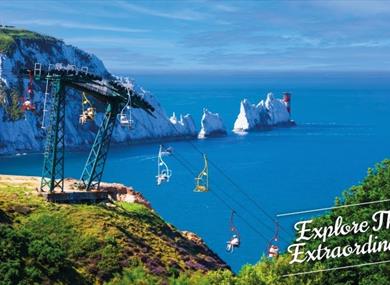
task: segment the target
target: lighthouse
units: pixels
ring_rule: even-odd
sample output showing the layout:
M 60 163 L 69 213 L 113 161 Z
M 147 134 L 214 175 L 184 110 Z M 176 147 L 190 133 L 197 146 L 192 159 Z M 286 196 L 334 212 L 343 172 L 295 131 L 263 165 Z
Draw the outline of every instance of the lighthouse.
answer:
M 287 92 L 284 92 L 283 95 L 283 101 L 285 104 L 287 108 L 287 110 L 290 115 L 291 118 L 291 93 Z

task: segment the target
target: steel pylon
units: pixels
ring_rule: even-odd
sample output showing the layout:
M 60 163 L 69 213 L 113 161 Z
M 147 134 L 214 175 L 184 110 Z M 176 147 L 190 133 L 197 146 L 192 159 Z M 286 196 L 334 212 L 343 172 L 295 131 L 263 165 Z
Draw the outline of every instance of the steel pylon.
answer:
M 112 133 L 114 129 L 117 115 L 119 111 L 119 105 L 114 102 L 108 104 L 103 121 L 100 127 L 91 150 L 83 171 L 80 180 L 80 188 L 84 189 L 88 191 L 92 189 L 99 189 L 100 184 L 102 177 L 111 139 Z
M 80 180 L 79 187 L 86 190 L 99 189 L 100 184 L 102 177 L 112 134 L 115 125 L 117 114 L 131 102 L 131 107 L 142 109 L 153 117 L 154 107 L 141 96 L 133 91 L 129 94 L 129 89 L 119 81 L 114 80 L 104 79 L 101 76 L 89 73 L 87 68 L 78 69 L 71 65 L 65 67 L 61 64 L 56 64 L 54 68 L 49 66 L 48 71 L 42 70 L 40 63 L 36 63 L 33 69 L 22 68 L 20 71 L 22 75 L 31 77 L 33 71 L 34 80 L 40 81 L 44 79 L 48 82 L 52 82 L 52 103 L 50 113 L 50 124 L 47 130 L 46 144 L 44 154 L 44 162 L 40 190 L 52 192 L 56 190 L 64 191 L 64 162 L 65 140 L 64 134 L 65 130 L 65 87 L 70 87 L 82 92 L 85 92 L 102 102 L 108 105 L 102 122 L 86 163 Z
M 56 79 L 52 81 L 52 86 L 53 102 L 51 110 L 50 123 L 48 130 L 44 155 L 44 162 L 41 183 L 40 190 L 52 192 L 58 189 L 63 193 L 64 187 L 64 161 L 65 139 L 64 135 L 65 127 L 65 92 L 60 79 Z

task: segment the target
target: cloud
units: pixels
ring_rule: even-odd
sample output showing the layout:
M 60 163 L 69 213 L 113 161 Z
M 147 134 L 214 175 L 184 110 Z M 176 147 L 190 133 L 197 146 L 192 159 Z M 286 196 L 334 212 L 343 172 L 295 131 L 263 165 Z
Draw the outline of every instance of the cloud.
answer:
M 235 12 L 239 9 L 238 8 L 233 6 L 221 3 L 218 3 L 214 4 L 213 8 L 220 11 L 225 12 Z
M 126 9 L 130 11 L 137 12 L 145 15 L 158 17 L 177 20 L 196 21 L 204 19 L 204 14 L 196 12 L 192 9 L 183 9 L 177 10 L 165 11 L 149 8 L 142 6 L 126 2 L 118 1 L 113 2 L 122 8 Z
M 258 49 L 265 49 L 276 50 L 300 47 L 309 47 L 318 46 L 322 43 L 321 38 L 302 35 L 295 32 L 288 32 L 280 31 L 276 32 L 262 31 L 257 31 L 254 29 L 246 31 L 241 29 L 225 29 L 227 30 L 211 31 L 189 34 L 182 40 L 179 43 L 186 47 L 200 48 L 203 47 L 212 48 L 224 46 L 225 47 L 240 49 L 240 48 L 251 49 L 253 48 Z
M 77 29 L 90 30 L 105 31 L 114 32 L 137 33 L 142 33 L 149 31 L 145 29 L 129 28 L 125 27 L 107 26 L 92 24 L 87 24 L 71 21 L 73 22 L 69 22 L 62 20 L 38 19 L 32 19 L 30 20 L 15 20 L 11 22 L 15 25 L 26 25 L 49 26 L 55 26 L 65 28 Z
M 292 50 L 266 51 L 238 52 L 233 50 L 221 49 L 216 49 L 199 54 L 193 57 L 193 60 L 198 62 L 198 64 L 207 68 L 212 68 L 242 70 L 338 70 L 386 70 L 386 63 L 390 62 L 390 55 L 388 52 L 388 47 L 374 46 L 376 47 L 356 46 L 354 47 L 346 46 L 344 47 L 330 47 L 322 49 L 314 48 L 297 48 Z
M 88 51 L 98 56 L 104 60 L 106 67 L 107 65 L 110 69 L 121 70 L 138 69 L 153 68 L 166 68 L 171 66 L 175 63 L 175 59 L 171 57 L 151 54 L 149 53 L 134 52 L 126 49 L 127 48 L 92 48 L 88 49 Z
M 362 0 L 358 1 L 336 1 L 315 1 L 311 3 L 315 6 L 326 8 L 329 10 L 340 13 L 344 15 L 349 14 L 361 16 L 368 16 L 386 14 L 390 14 L 390 6 L 388 1 L 377 1 L 373 0 L 367 1 Z
M 90 46 L 104 45 L 105 46 L 124 46 L 134 48 L 150 48 L 159 50 L 164 49 L 171 49 L 176 47 L 172 41 L 159 39 L 155 38 L 144 38 L 128 37 L 92 36 L 88 36 L 86 37 L 71 37 L 65 38 L 66 42 L 77 45 Z

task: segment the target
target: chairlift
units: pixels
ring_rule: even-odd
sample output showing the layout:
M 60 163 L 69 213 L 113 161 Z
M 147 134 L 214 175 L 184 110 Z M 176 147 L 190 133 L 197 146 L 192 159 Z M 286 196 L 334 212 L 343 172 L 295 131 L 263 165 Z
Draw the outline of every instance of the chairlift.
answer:
M 163 148 L 162 155 L 163 156 L 169 156 L 173 154 L 173 149 L 172 147 L 168 147 L 164 149 Z
M 21 106 L 22 111 L 35 111 L 36 108 L 35 107 L 33 103 L 34 96 L 33 85 L 33 72 L 31 71 L 29 71 L 29 81 L 27 89 L 27 94 L 23 99 L 22 108 Z M 34 72 L 35 74 L 35 69 Z
M 197 177 L 195 179 L 195 184 L 194 192 L 208 192 L 209 190 L 208 166 L 208 162 L 206 154 L 203 154 L 204 162 L 204 167 Z
M 158 165 L 156 178 L 158 186 L 162 184 L 164 182 L 169 182 L 169 180 L 172 175 L 172 171 L 171 171 L 166 163 L 163 159 L 163 151 L 164 153 L 163 147 L 164 146 L 160 145 L 158 157 Z
M 270 241 L 267 250 L 267 254 L 269 258 L 277 258 L 279 255 L 279 248 L 277 244 L 279 239 L 279 225 L 277 221 L 275 221 L 275 233 L 273 237 Z
M 86 95 L 83 91 L 82 96 L 82 112 L 79 119 L 80 124 L 84 125 L 87 121 L 91 121 L 95 119 L 96 110 L 86 96 Z
M 64 67 L 62 63 L 56 63 L 55 66 L 55 70 L 59 71 L 63 69 L 64 69 Z
M 130 89 L 127 89 L 128 99 L 127 103 L 126 104 L 122 109 L 119 115 L 119 121 L 121 125 L 129 128 L 130 129 L 134 129 L 135 125 L 134 121 L 132 118 L 131 98 Z M 128 117 L 126 114 L 126 110 L 129 110 Z
M 42 72 L 42 67 L 40 63 L 35 63 L 34 66 L 34 77 L 40 77 Z
M 88 72 L 88 67 L 84 66 L 83 68 L 82 66 L 80 71 L 83 73 L 87 74 Z
M 67 74 L 71 75 L 74 74 L 72 75 L 76 74 L 77 69 L 75 65 L 70 65 L 69 63 L 66 67 Z
M 240 247 L 240 235 L 234 223 L 234 215 L 237 213 L 233 210 L 232 210 L 230 218 L 230 229 L 232 233 L 232 236 L 230 240 L 226 242 L 226 251 L 230 253 L 233 253 L 234 249 Z

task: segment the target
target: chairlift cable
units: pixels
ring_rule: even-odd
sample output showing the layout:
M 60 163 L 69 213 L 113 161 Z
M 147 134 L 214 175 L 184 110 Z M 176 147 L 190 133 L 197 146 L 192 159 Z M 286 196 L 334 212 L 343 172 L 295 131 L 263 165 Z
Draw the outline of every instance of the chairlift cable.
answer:
M 239 206 L 239 207 L 245 211 L 251 216 L 260 224 L 264 226 L 266 228 L 271 232 L 274 232 L 274 229 L 270 226 L 260 219 L 251 211 L 244 205 L 227 192 L 222 190 L 219 185 L 214 183 L 210 183 L 212 186 L 212 188 L 220 190 L 225 196 Z M 180 156 L 183 161 L 189 165 L 187 168 L 192 167 L 191 163 L 178 153 L 177 153 L 173 156 L 175 157 Z M 284 241 L 288 243 L 288 241 L 283 238 Z M 209 191 L 212 192 L 213 194 L 213 191 Z
M 213 195 L 224 204 L 226 208 L 227 208 L 231 211 L 234 211 L 239 218 L 250 228 L 256 233 L 265 241 L 268 243 L 268 238 L 266 237 L 259 231 L 254 227 L 242 216 L 232 207 L 219 195 L 214 191 L 210 191 L 211 194 Z M 178 160 L 177 156 L 173 155 L 173 156 L 183 167 L 187 169 L 192 176 L 195 176 L 195 172 L 179 159 Z
M 267 217 L 273 222 L 275 223 L 276 220 L 265 209 L 259 205 L 260 204 L 248 194 L 228 175 L 216 164 L 211 160 L 209 158 L 209 163 L 237 189 L 242 194 L 249 200 Z M 195 144 L 188 140 L 185 141 L 190 144 L 194 150 L 203 155 L 204 154 Z M 281 226 L 278 226 L 288 235 L 290 235 L 290 233 L 285 229 Z M 165 119 L 170 122 L 165 116 L 156 110 L 154 111 L 159 114 Z M 179 135 L 179 131 L 173 123 L 172 125 L 175 130 Z
M 227 196 L 231 200 L 236 203 L 239 207 L 246 211 L 249 215 L 256 219 L 256 220 L 270 231 L 274 233 L 274 229 L 273 229 L 263 221 L 261 220 L 255 215 L 250 211 L 243 204 L 239 202 L 229 194 L 221 189 L 217 184 L 212 184 L 214 189 L 214 186 Z M 193 177 L 197 177 L 196 173 L 192 169 L 193 167 L 189 161 L 182 156 L 177 152 L 172 155 Z M 268 244 L 270 238 L 267 238 L 262 234 L 258 231 L 250 224 L 240 215 L 238 215 L 236 211 L 226 202 L 214 191 L 209 191 L 215 196 L 229 209 L 236 212 L 237 216 L 244 220 L 246 224 L 261 236 Z M 149 128 L 138 119 L 137 120 L 146 130 L 150 131 Z M 199 153 L 205 154 L 196 148 Z M 287 240 L 283 239 L 285 242 L 289 243 Z M 176 127 L 173 125 L 176 130 L 178 131 Z M 274 219 L 271 220 L 274 221 Z
M 274 232 L 274 229 L 272 228 L 267 224 L 263 221 L 258 218 L 257 215 L 253 214 L 252 211 L 248 210 L 248 207 L 247 207 L 238 201 L 228 193 L 227 192 L 222 190 L 218 185 L 213 183 L 212 186 L 221 191 L 227 198 L 231 200 L 235 203 L 241 208 L 245 211 L 251 216 L 259 223 L 269 230 L 270 232 Z M 194 168 L 190 162 L 185 158 L 177 152 L 175 152 L 172 156 L 194 177 L 197 177 L 196 173 L 192 170 Z M 219 200 L 224 203 L 224 205 L 228 207 L 229 209 L 234 211 L 234 209 L 225 202 L 223 200 L 215 191 L 211 191 L 209 192 L 218 197 Z M 149 131 L 149 128 L 139 120 L 137 120 L 143 127 Z M 269 242 L 269 238 L 265 238 L 263 234 L 262 236 L 267 242 L 268 243 Z M 285 242 L 289 243 L 287 240 L 283 239 Z M 243 219 L 242 215 L 240 218 Z M 253 229 L 253 226 L 250 227 Z

